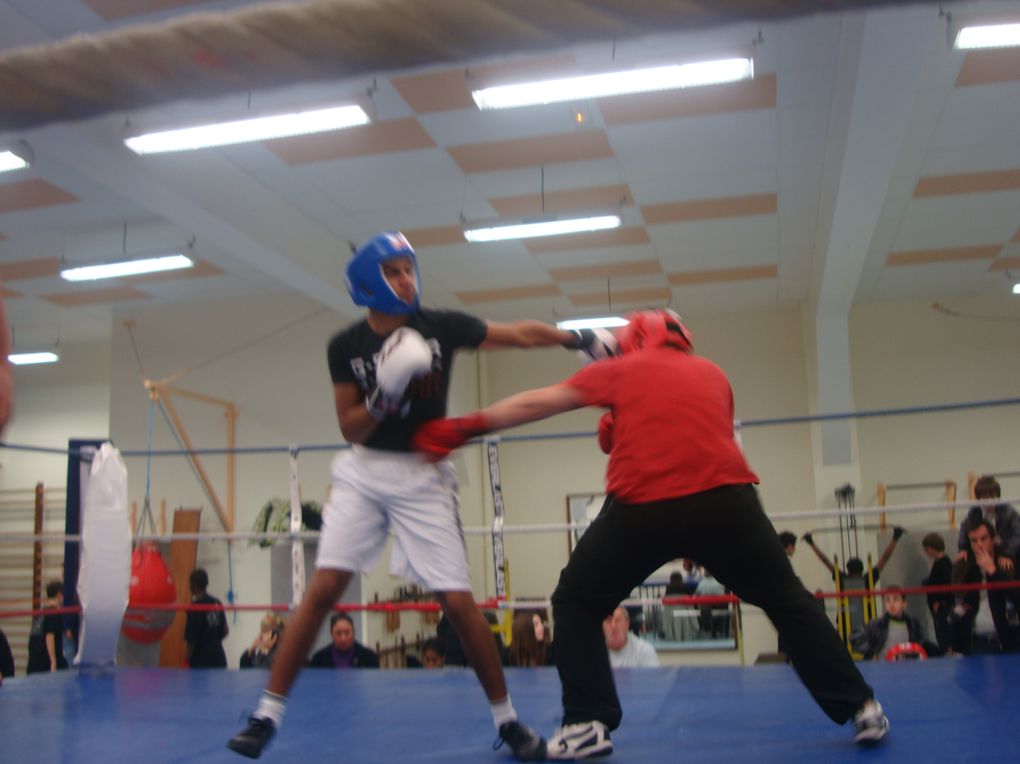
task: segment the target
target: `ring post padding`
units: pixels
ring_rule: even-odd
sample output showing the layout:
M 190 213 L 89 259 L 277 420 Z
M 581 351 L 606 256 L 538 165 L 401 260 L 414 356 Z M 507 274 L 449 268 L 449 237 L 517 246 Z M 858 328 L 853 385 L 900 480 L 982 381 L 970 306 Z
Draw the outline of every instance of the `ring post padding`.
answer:
M 496 597 L 502 599 L 506 598 L 505 556 L 503 541 L 503 527 L 505 515 L 499 465 L 498 438 L 487 438 L 485 441 L 494 512 L 494 517 L 492 529 L 493 557 Z
M 290 530 L 293 535 L 292 540 L 292 606 L 296 608 L 299 604 L 303 596 L 305 584 L 305 574 L 304 543 L 300 536 L 302 521 L 302 512 L 300 498 L 298 465 L 297 461 L 299 451 L 298 446 L 292 445 L 289 450 L 290 486 Z

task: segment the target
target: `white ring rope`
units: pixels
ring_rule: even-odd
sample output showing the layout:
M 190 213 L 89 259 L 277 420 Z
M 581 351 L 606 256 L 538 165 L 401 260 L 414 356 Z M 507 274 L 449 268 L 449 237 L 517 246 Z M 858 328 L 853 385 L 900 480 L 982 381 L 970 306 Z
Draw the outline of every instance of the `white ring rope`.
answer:
M 819 518 L 832 520 L 860 515 L 904 515 L 943 509 L 994 506 L 1000 504 L 1020 504 L 1020 497 L 1003 497 L 992 499 L 918 503 L 845 509 L 829 509 L 771 514 L 767 516 L 770 520 Z M 166 543 L 176 540 L 238 541 L 316 540 L 321 534 L 316 531 L 286 532 L 242 532 L 207 532 L 135 535 L 132 540 Z M 38 534 L 14 532 L 0 533 L 0 544 L 39 541 L 78 543 L 82 539 L 78 534 L 46 533 Z M 587 528 L 590 523 L 555 523 L 551 524 L 526 524 L 502 527 L 503 534 L 524 534 L 581 530 Z M 462 529 L 466 535 L 488 535 L 492 533 L 492 527 L 473 526 Z

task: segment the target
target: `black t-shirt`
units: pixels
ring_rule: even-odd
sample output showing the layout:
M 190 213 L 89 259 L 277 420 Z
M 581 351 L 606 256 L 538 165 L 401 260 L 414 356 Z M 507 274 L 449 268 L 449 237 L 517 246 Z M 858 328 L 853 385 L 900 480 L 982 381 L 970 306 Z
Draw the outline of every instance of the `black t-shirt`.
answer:
M 57 669 L 64 669 L 68 667 L 63 652 L 63 616 L 58 614 L 48 614 L 35 617 L 32 622 L 29 641 L 29 657 L 27 669 L 27 673 L 50 672 L 50 660 L 45 638 L 47 634 L 53 634 L 56 657 Z
M 945 555 L 933 562 L 929 575 L 922 583 L 929 586 L 947 585 L 951 584 L 952 568 L 952 563 L 949 557 Z M 926 598 L 930 608 L 936 603 L 940 603 L 943 608 L 951 607 L 955 600 L 953 593 L 929 593 Z
M 15 665 L 12 652 L 4 632 L 0 628 L 0 677 L 13 677 L 15 674 Z
M 223 668 L 227 665 L 222 643 L 228 632 L 224 611 L 216 610 L 188 611 L 185 632 L 185 640 L 193 647 L 189 663 L 192 668 Z M 210 605 L 221 605 L 219 600 L 207 594 L 193 598 L 193 604 Z
M 473 316 L 457 311 L 419 309 L 409 315 L 405 326 L 420 332 L 433 351 L 432 373 L 411 381 L 400 413 L 385 418 L 363 445 L 371 448 L 393 451 L 411 451 L 410 437 L 423 422 L 445 416 L 454 350 L 462 347 L 475 348 L 483 342 L 487 333 L 487 323 Z M 329 342 L 327 356 L 331 378 L 334 383 L 356 383 L 366 394 L 375 388 L 375 360 L 386 339 L 373 331 L 366 320 L 361 320 L 338 333 Z

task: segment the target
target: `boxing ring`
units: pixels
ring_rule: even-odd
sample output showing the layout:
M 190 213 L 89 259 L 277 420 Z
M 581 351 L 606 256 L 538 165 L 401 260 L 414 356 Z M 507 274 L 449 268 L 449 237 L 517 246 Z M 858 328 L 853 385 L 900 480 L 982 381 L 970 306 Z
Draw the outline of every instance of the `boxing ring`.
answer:
M 787 664 L 746 666 L 740 630 L 740 606 L 734 605 L 740 666 L 670 666 L 654 669 L 624 669 L 615 671 L 625 721 L 613 735 L 616 762 L 728 761 L 752 757 L 761 761 L 897 761 L 931 757 L 940 760 L 970 760 L 978 751 L 1007 760 L 1013 755 L 1013 729 L 1020 714 L 1020 655 L 858 664 L 891 718 L 891 735 L 877 748 L 863 751 L 851 744 L 848 728 L 834 726 L 815 705 Z M 5 750 L 18 752 L 17 761 L 94 760 L 107 756 L 126 761 L 240 761 L 224 744 L 254 703 L 267 678 L 264 671 L 194 671 L 148 668 L 84 669 L 6 679 L 0 689 L 0 734 Z M 325 757 L 354 762 L 436 761 L 467 762 L 508 760 L 506 750 L 491 751 L 491 719 L 475 676 L 468 668 L 438 670 L 304 671 L 297 682 L 283 727 L 264 756 L 267 761 L 291 761 Z M 506 535 L 584 531 L 576 523 L 508 524 L 498 452 L 503 443 L 588 438 L 594 433 L 572 432 L 553 435 L 497 437 L 481 442 L 494 517 L 490 527 L 465 527 L 465 535 L 489 538 L 496 595 L 480 603 L 508 617 L 516 609 L 548 607 L 548 602 L 508 599 L 508 569 L 501 553 Z M 506 668 L 508 687 L 523 721 L 545 734 L 560 724 L 560 683 L 554 668 Z M 770 516 L 776 522 L 882 518 L 898 523 L 902 517 L 966 507 L 974 501 L 937 502 L 785 512 Z M 134 543 L 190 539 L 208 544 L 271 539 L 290 542 L 294 551 L 316 537 L 293 518 L 290 532 L 134 533 Z M 370 602 L 365 596 L 362 603 L 337 606 L 369 616 L 405 611 L 436 612 L 434 602 Z M 290 610 L 301 594 L 303 570 L 292 569 L 291 598 L 266 604 L 227 601 L 227 612 Z M 297 497 L 299 455 L 308 449 L 292 446 L 230 450 L 237 455 L 271 453 L 288 458 L 292 499 Z M 0 538 L 0 544 L 18 542 L 79 544 L 82 535 L 44 533 Z M 917 408 L 797 418 L 805 420 L 925 413 L 934 409 Z M 185 451 L 124 451 L 125 459 L 180 457 Z M 1016 405 L 1013 399 L 935 408 Z M 700 598 L 665 597 L 661 604 L 697 604 Z M 789 423 L 772 419 L 742 423 L 742 428 Z M 827 602 L 854 592 L 818 593 Z M 700 599 L 715 605 L 735 599 L 725 596 Z M 4 445 L 66 455 L 66 450 Z M 197 449 L 190 453 L 222 453 L 225 449 Z M 165 609 L 184 610 L 190 606 L 176 603 Z M 659 604 L 635 598 L 632 605 Z
M 1020 715 L 1020 655 L 860 665 L 864 676 L 875 689 L 891 719 L 891 732 L 878 748 L 862 750 L 850 743 L 848 730 L 831 724 L 813 703 L 788 665 L 617 670 L 616 680 L 624 711 L 623 725 L 613 735 L 615 751 L 610 760 L 624 764 L 673 764 L 677 762 L 849 762 L 958 761 L 1015 759 L 1015 724 Z M 240 710 L 251 705 L 266 681 L 264 671 L 198 672 L 138 669 L 97 676 L 65 672 L 8 680 L 0 690 L 0 738 L 10 761 L 242 762 L 224 744 L 239 725 Z M 282 730 L 261 759 L 268 762 L 327 761 L 379 764 L 411 761 L 472 763 L 509 761 L 505 750 L 490 751 L 493 725 L 473 672 L 457 668 L 435 671 L 305 671 L 298 680 Z M 559 682 L 554 668 L 507 669 L 507 682 L 522 720 L 546 733 L 559 723 Z

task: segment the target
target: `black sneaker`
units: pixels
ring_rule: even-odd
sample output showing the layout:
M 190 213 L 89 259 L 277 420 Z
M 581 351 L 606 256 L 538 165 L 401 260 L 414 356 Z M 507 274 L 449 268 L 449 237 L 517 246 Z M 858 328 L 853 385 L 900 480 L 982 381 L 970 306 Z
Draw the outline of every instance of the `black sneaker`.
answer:
M 228 748 L 244 756 L 254 759 L 259 758 L 263 750 L 275 733 L 275 725 L 273 721 L 267 718 L 251 716 L 248 720 L 248 726 L 228 741 Z
M 542 737 L 519 721 L 515 720 L 501 724 L 498 732 L 499 738 L 493 745 L 494 750 L 498 749 L 505 743 L 509 745 L 515 758 L 520 761 L 544 761 L 546 754 L 546 742 Z

